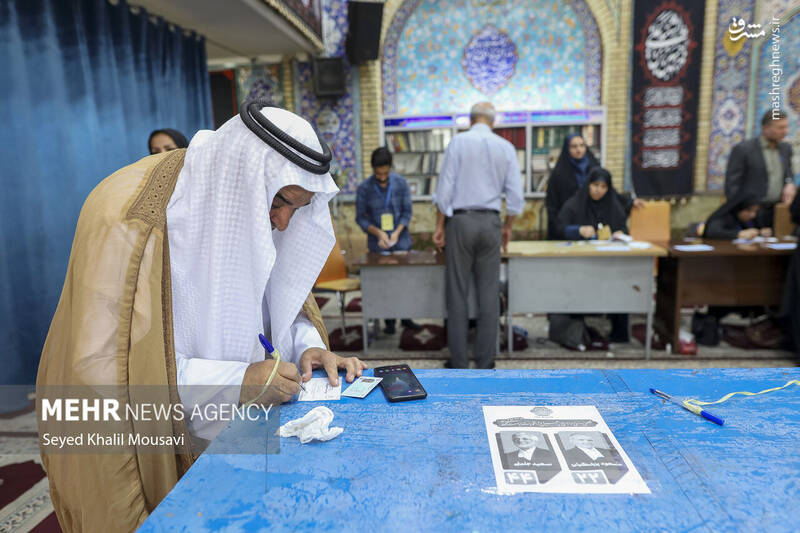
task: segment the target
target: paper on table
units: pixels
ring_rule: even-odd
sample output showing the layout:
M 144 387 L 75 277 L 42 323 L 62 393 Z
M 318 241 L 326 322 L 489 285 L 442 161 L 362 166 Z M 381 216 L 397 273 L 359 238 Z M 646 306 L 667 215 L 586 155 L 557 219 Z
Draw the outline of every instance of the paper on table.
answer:
M 651 243 L 642 241 L 634 241 L 629 243 L 629 246 L 633 249 L 647 249 L 651 247 Z
M 786 243 L 771 243 L 766 245 L 767 248 L 778 250 L 789 250 L 797 248 L 797 242 L 788 242 Z
M 341 396 L 341 380 L 339 385 L 335 387 L 330 384 L 327 378 L 311 378 L 309 381 L 304 383 L 305 391 L 301 390 L 297 401 L 327 401 L 340 400 Z
M 630 246 L 622 244 L 613 244 L 611 245 L 597 246 L 595 249 L 598 251 L 606 251 L 610 252 L 615 251 L 631 251 L 632 248 Z
M 713 246 L 706 244 L 691 244 L 687 245 L 675 245 L 674 248 L 679 251 L 691 252 L 694 251 L 710 251 L 714 249 Z
M 737 238 L 732 241 L 733 244 L 747 244 L 769 242 L 776 242 L 778 238 L 772 237 L 757 236 L 751 239 L 743 239 Z
M 597 410 L 595 406 L 484 406 L 483 411 L 498 492 L 591 493 L 650 493 L 649 489 Z

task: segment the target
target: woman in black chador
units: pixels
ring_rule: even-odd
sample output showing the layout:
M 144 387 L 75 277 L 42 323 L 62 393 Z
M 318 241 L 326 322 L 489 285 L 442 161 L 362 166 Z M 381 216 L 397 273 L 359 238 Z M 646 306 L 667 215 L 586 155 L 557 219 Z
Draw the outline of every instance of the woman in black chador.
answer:
M 555 221 L 555 234 L 557 239 L 574 240 L 587 240 L 597 238 L 597 230 L 600 225 L 608 227 L 611 235 L 622 233 L 627 234 L 627 215 L 618 194 L 613 186 L 610 173 L 604 168 L 598 166 L 591 169 L 584 184 L 562 207 Z M 550 314 L 549 338 L 568 348 L 582 351 L 591 347 L 595 349 L 607 349 L 607 344 L 596 332 L 585 326 L 582 315 Z M 609 342 L 629 342 L 628 314 L 608 314 L 612 327 Z
M 772 233 L 771 227 L 761 227 L 758 223 L 759 198 L 754 194 L 745 191 L 724 204 L 711 215 L 706 222 L 703 234 L 703 238 L 714 239 L 751 239 L 757 236 L 771 237 Z
M 592 167 L 600 166 L 598 161 L 587 147 L 583 138 L 579 134 L 571 133 L 565 138 L 561 152 L 548 180 L 545 204 L 546 205 L 548 226 L 547 235 L 547 240 L 557 240 L 561 238 L 557 235 L 556 220 L 559 212 L 568 199 L 574 195 L 586 181 L 589 172 Z

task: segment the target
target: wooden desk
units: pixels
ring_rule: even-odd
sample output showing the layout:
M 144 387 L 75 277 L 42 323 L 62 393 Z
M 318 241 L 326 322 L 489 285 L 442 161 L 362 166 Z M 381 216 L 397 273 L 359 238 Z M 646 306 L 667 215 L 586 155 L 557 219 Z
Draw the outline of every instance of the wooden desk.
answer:
M 794 250 L 775 250 L 759 244 L 735 245 L 730 241 L 707 240 L 689 242 L 672 242 L 669 246 L 669 257 L 659 258 L 656 315 L 663 322 L 674 351 L 679 348 L 680 308 L 707 305 L 729 306 L 780 305 L 790 257 Z M 702 243 L 714 246 L 712 251 L 683 251 L 675 249 L 675 245 L 697 244 Z
M 649 360 L 653 312 L 654 258 L 667 255 L 666 249 L 653 244 L 646 248 L 633 248 L 618 244 L 604 245 L 583 241 L 574 242 L 546 241 L 511 241 L 507 252 L 509 293 L 506 319 L 507 323 L 509 354 L 512 346 L 512 313 L 550 312 L 555 313 L 618 313 L 643 312 L 647 314 L 645 355 Z
M 404 254 L 383 255 L 378 253 L 369 253 L 352 264 L 360 268 L 364 346 L 364 355 L 368 355 L 368 323 L 369 319 L 404 318 L 446 318 L 447 312 L 445 289 L 445 254 L 436 252 L 410 251 Z M 470 317 L 477 316 L 476 288 L 473 286 L 469 296 Z
M 587 531 L 624 532 L 659 531 L 797 531 L 793 511 L 800 503 L 800 454 L 796 453 L 800 412 L 799 387 L 747 398 L 738 397 L 709 409 L 726 421 L 721 428 L 647 392 L 651 386 L 677 396 L 714 400 L 731 391 L 759 391 L 800 378 L 800 368 L 778 369 L 619 370 L 414 370 L 428 394 L 427 400 L 389 404 L 378 389 L 362 400 L 344 397 L 339 402 L 322 402 L 336 414 L 331 425 L 345 428 L 343 434 L 328 442 L 299 443 L 297 438 L 280 439 L 280 454 L 223 454 L 205 451 L 142 525 L 139 533 L 178 531 L 450 532 Z M 650 495 L 498 494 L 482 411 L 485 405 L 595 405 L 648 486 Z M 281 423 L 298 418 L 320 403 L 294 402 L 280 407 Z M 229 432 L 235 439 L 238 428 L 231 426 L 211 446 Z

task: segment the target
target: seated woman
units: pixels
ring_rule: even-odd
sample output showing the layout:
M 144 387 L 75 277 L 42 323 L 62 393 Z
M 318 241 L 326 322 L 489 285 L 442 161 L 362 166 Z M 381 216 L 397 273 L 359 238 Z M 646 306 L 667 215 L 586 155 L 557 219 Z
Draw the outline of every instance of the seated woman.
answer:
M 169 151 L 180 148 L 188 148 L 188 142 L 185 136 L 177 130 L 166 128 L 152 131 L 148 139 L 148 147 L 150 155 Z
M 612 235 L 629 233 L 626 225 L 627 217 L 622 201 L 613 186 L 610 173 L 602 167 L 593 167 L 589 172 L 586 183 L 566 202 L 559 212 L 557 220 L 557 238 L 571 240 L 592 239 L 597 237 L 597 229 L 601 224 L 610 228 Z
M 702 236 L 708 239 L 752 239 L 758 236 L 768 237 L 772 236 L 772 229 L 768 227 L 759 227 L 758 222 L 759 198 L 753 194 L 745 192 L 728 201 L 715 211 L 706 221 Z M 719 321 L 730 313 L 736 313 L 744 317 L 758 317 L 764 314 L 764 309 L 760 307 L 748 306 L 709 306 L 707 314 L 695 313 L 692 322 L 692 330 L 698 344 L 712 346 L 717 345 L 720 339 L 719 330 Z
M 713 213 L 706 222 L 703 237 L 710 239 L 751 239 L 758 236 L 768 237 L 772 236 L 772 229 L 768 227 L 759 227 L 757 223 L 757 216 L 760 202 L 758 197 L 752 194 L 744 193 L 728 201 Z
M 599 162 L 587 147 L 583 137 L 576 133 L 570 133 L 564 140 L 561 152 L 548 180 L 546 194 L 545 203 L 547 214 L 547 240 L 558 240 L 557 223 L 557 217 L 560 210 L 569 198 L 573 196 L 583 185 L 591 168 L 599 166 Z
M 558 238 L 570 240 L 592 239 L 597 238 L 597 231 L 600 225 L 609 227 L 611 235 L 627 234 L 626 213 L 622 202 L 613 186 L 610 173 L 602 167 L 594 167 L 589 171 L 586 182 L 564 205 L 560 211 L 557 220 Z M 593 346 L 598 349 L 607 349 L 607 342 L 595 331 L 585 326 L 582 315 L 550 314 L 549 338 L 571 349 L 584 350 Z M 610 314 L 612 329 L 608 341 L 613 342 L 629 342 L 628 319 L 627 314 Z

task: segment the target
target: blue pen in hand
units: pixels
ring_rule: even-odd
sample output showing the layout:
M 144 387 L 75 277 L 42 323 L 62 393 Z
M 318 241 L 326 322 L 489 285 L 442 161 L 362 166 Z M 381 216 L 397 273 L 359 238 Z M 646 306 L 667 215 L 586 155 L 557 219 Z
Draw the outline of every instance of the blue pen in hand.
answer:
M 261 343 L 269 355 L 278 360 L 278 363 L 280 360 L 280 355 L 279 353 L 266 338 L 263 334 L 259 334 L 258 336 Z M 303 391 L 306 391 L 301 378 L 300 386 Z
M 653 388 L 649 388 L 650 392 L 662 398 L 678 405 L 689 411 L 710 421 L 721 426 L 724 425 L 724 420 L 699 407 L 688 403 L 684 401 L 680 401 L 663 392 Z

